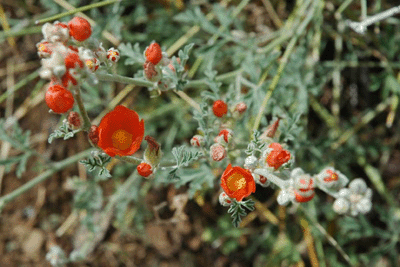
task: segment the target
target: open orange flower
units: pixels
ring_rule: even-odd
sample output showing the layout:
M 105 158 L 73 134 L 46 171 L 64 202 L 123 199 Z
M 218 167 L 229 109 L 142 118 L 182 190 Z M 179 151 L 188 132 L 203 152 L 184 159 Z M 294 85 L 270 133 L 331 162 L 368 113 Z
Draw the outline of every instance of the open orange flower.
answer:
M 134 154 L 140 147 L 144 134 L 144 120 L 139 121 L 139 117 L 136 112 L 121 105 L 119 105 L 112 111 L 106 114 L 101 121 L 98 128 L 99 138 L 97 145 L 102 149 L 110 156 L 113 157 L 116 155 L 125 156 Z
M 229 197 L 234 198 L 238 201 L 241 201 L 245 197 L 249 196 L 250 194 L 255 192 L 256 187 L 255 182 L 252 175 L 249 171 L 242 168 L 238 166 L 233 167 L 229 164 L 223 174 L 221 178 L 221 186 L 226 193 Z

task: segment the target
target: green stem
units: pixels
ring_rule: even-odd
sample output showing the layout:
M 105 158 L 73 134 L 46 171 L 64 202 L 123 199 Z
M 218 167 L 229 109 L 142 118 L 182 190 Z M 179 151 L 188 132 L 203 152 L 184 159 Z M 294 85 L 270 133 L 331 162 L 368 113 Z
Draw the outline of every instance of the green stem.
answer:
M 96 74 L 97 78 L 101 81 L 117 82 L 127 84 L 132 84 L 137 86 L 152 87 L 154 86 L 154 83 L 152 82 L 141 79 L 136 78 L 132 78 L 118 75 L 112 74 Z
M 81 115 L 83 118 L 84 123 L 82 127 L 82 130 L 88 132 L 91 126 L 91 123 L 86 110 L 84 106 L 83 101 L 81 95 L 80 87 L 77 87 L 75 90 L 75 98 L 77 102 Z
M 118 2 L 122 0 L 108 0 L 106 1 L 95 3 L 81 7 L 62 13 L 58 14 L 48 18 L 39 20 L 34 23 L 36 24 L 40 24 L 56 20 L 62 18 L 66 16 L 72 15 L 76 13 L 81 12 L 92 9 L 94 8 L 112 4 Z
M 32 188 L 38 184 L 46 180 L 51 177 L 55 173 L 76 162 L 81 159 L 86 157 L 86 156 L 90 155 L 91 149 L 81 152 L 62 161 L 55 163 L 52 168 L 42 173 L 31 180 L 10 193 L 0 198 L 0 212 L 6 204 L 10 202 L 19 196 Z
M 129 156 L 115 156 L 115 158 L 116 158 L 123 161 L 134 164 L 135 165 L 137 165 L 141 163 L 142 161 L 143 160 L 135 157 Z

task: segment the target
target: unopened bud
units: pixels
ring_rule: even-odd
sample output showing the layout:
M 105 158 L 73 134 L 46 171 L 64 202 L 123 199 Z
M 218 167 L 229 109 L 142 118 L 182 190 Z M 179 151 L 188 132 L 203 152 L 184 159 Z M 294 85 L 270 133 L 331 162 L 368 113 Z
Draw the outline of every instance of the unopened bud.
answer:
M 344 214 L 348 212 L 350 207 L 350 205 L 349 201 L 344 198 L 340 198 L 336 199 L 333 205 L 333 208 L 336 213 L 340 214 Z
M 204 143 L 204 137 L 200 135 L 196 135 L 192 137 L 190 141 L 191 145 L 195 147 L 199 147 L 203 145 Z
M 149 61 L 147 61 L 143 64 L 144 72 L 144 73 L 148 80 L 153 81 L 157 77 L 158 73 L 156 70 L 155 65 Z
M 217 137 L 213 140 L 217 143 L 224 144 L 228 144 L 231 140 L 233 136 L 233 131 L 229 129 L 223 129 L 225 130 L 221 130 Z
M 99 140 L 99 133 L 98 126 L 94 125 L 92 125 L 89 131 L 88 136 L 92 143 L 96 145 L 97 145 L 97 144 Z
M 211 156 L 214 161 L 220 161 L 224 159 L 227 155 L 227 151 L 226 151 L 225 147 L 219 144 L 213 144 L 210 148 L 210 152 Z
M 68 124 L 72 127 L 70 128 L 76 129 L 80 127 L 81 125 L 81 120 L 79 115 L 80 114 L 74 111 L 71 111 L 68 115 Z
M 154 138 L 148 135 L 144 138 L 148 143 L 148 145 L 146 149 L 144 154 L 144 158 L 145 162 L 151 164 L 149 165 L 154 166 L 156 167 L 159 163 L 162 155 L 161 146 Z
M 232 203 L 232 199 L 230 197 L 229 198 L 225 192 L 222 192 L 219 196 L 219 201 L 222 206 L 230 206 Z
M 267 129 L 264 134 L 268 137 L 271 138 L 273 138 L 274 137 L 279 126 L 280 118 L 278 118 L 274 123 L 267 127 Z
M 239 114 L 243 114 L 247 109 L 247 105 L 243 102 L 239 103 L 235 106 L 235 112 L 236 110 Z

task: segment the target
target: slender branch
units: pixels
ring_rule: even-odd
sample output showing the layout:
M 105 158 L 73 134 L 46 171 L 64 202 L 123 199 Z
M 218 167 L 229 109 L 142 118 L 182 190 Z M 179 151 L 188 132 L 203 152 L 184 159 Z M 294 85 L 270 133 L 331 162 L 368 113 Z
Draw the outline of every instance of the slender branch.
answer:
M 200 105 L 185 93 L 182 91 L 178 91 L 174 90 L 175 93 L 184 100 L 191 106 L 201 113 L 202 111 Z
M 115 156 L 115 158 L 116 158 L 123 161 L 134 164 L 135 165 L 137 165 L 141 163 L 142 161 L 143 160 L 135 157 L 129 156 L 122 156 L 124 157 L 119 156 Z
M 377 14 L 373 16 L 369 17 L 364 20 L 360 22 L 357 22 L 349 20 L 346 21 L 347 25 L 351 28 L 356 32 L 360 34 L 364 34 L 368 26 L 380 21 L 386 19 L 395 15 L 396 14 L 400 13 L 400 6 L 397 6 Z
M 76 13 L 92 9 L 93 8 L 99 7 L 112 4 L 118 2 L 122 0 L 108 0 L 106 1 L 95 3 L 81 7 L 62 13 L 61 13 L 45 19 L 35 21 L 35 24 L 40 24 L 59 19 L 66 16 L 72 15 Z
M 289 184 L 289 182 L 282 179 L 274 175 L 269 171 L 264 169 L 255 169 L 253 172 L 256 174 L 261 175 L 267 178 L 267 180 L 273 183 L 282 189 L 287 187 Z
M 139 86 L 149 87 L 153 87 L 155 83 L 141 79 L 136 78 L 132 78 L 118 75 L 108 74 L 96 74 L 96 77 L 101 81 L 117 82 L 127 84 L 131 84 Z
M 64 160 L 56 163 L 52 167 L 52 168 L 42 173 L 31 180 L 10 193 L 0 198 L 0 213 L 2 209 L 3 209 L 5 205 L 13 200 L 17 197 L 29 190 L 39 183 L 43 182 L 52 176 L 52 175 L 68 166 L 89 155 L 90 155 L 91 149 L 79 153 Z
M 89 131 L 90 127 L 91 127 L 91 123 L 86 110 L 84 106 L 83 101 L 81 95 L 80 87 L 78 86 L 77 86 L 74 91 L 75 98 L 77 102 L 81 115 L 83 118 L 83 122 L 82 130 L 87 131 L 85 132 Z

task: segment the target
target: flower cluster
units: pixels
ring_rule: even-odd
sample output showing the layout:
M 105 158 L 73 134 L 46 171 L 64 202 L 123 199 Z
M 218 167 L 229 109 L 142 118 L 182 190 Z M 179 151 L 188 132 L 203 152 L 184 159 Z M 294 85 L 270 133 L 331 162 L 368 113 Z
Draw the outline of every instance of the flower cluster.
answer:
M 95 81 L 97 81 L 93 73 L 96 72 L 101 65 L 109 66 L 118 61 L 119 57 L 119 53 L 116 49 L 112 48 L 107 51 L 103 48 L 101 44 L 95 45 L 84 42 L 91 36 L 92 32 L 91 25 L 86 19 L 79 17 L 75 17 L 67 23 L 57 22 L 44 24 L 42 28 L 44 39 L 37 44 L 37 48 L 38 54 L 41 59 L 41 69 L 39 73 L 42 78 L 50 80 L 51 82 L 46 94 L 46 103 L 51 110 L 56 113 L 65 113 L 73 107 L 74 103 L 74 98 L 71 92 L 69 91 L 71 87 L 79 84 L 82 79 L 90 76 Z M 94 49 L 87 48 L 94 47 Z
M 289 173 L 287 169 L 290 167 L 294 160 L 293 154 L 285 148 L 285 144 L 278 143 L 273 141 L 279 125 L 279 119 L 269 127 L 262 135 L 262 139 L 257 140 L 257 148 L 254 142 L 249 147 L 251 154 L 245 160 L 244 169 L 238 166 L 232 167 L 230 163 L 221 177 L 221 186 L 223 190 L 219 198 L 220 204 L 224 206 L 242 205 L 243 199 L 256 191 L 255 183 L 267 188 L 271 183 L 281 188 L 277 198 L 278 205 L 286 205 L 289 203 L 301 203 L 311 201 L 315 195 L 315 187 L 336 198 L 332 208 L 339 214 L 350 214 L 354 216 L 360 213 L 367 213 L 371 208 L 372 190 L 367 188 L 365 182 L 361 179 L 356 179 L 351 182 L 348 189 L 344 188 L 349 181 L 347 177 L 337 170 L 331 167 L 326 167 L 319 173 L 315 175 L 306 174 L 301 168 L 295 168 Z M 220 141 L 225 140 L 225 135 L 221 134 L 216 138 Z M 226 135 L 228 140 L 228 131 Z
M 343 188 L 338 192 L 338 196 L 333 205 L 333 209 L 340 214 L 349 214 L 356 217 L 359 213 L 363 214 L 367 213 L 371 210 L 372 206 L 372 189 L 368 188 L 364 180 L 358 178 L 349 183 L 349 188 Z

